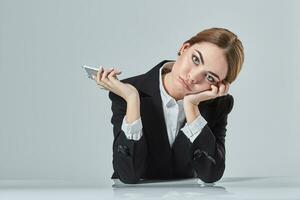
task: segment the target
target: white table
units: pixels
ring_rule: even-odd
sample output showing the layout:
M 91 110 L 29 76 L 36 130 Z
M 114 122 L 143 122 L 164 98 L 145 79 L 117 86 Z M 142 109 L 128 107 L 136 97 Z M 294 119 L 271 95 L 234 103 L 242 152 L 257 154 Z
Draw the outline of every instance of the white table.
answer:
M 126 185 L 118 181 L 109 185 L 104 186 L 96 182 L 76 182 L 57 180 L 52 181 L 26 180 L 4 180 L 0 181 L 0 199 L 3 200 L 34 200 L 51 199 L 74 200 L 103 199 L 107 200 L 112 199 L 167 199 L 181 199 L 223 199 L 227 199 L 231 200 L 238 199 L 281 199 L 300 199 L 300 177 L 238 177 L 234 178 L 224 178 L 213 184 L 205 184 L 197 179 L 189 179 L 173 181 L 150 182 L 142 182 L 138 184 Z

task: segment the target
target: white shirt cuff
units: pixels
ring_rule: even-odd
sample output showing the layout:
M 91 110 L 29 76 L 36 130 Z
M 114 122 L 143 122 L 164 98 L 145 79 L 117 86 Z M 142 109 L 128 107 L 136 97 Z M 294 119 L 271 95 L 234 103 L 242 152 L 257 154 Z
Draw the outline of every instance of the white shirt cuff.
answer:
M 124 116 L 121 128 L 124 132 L 127 138 L 127 139 L 138 140 L 141 138 L 142 134 L 142 124 L 141 117 L 135 121 L 129 124 L 126 120 L 126 116 Z
M 192 143 L 196 138 L 199 135 L 206 124 L 208 122 L 202 117 L 201 113 L 195 120 L 190 123 L 186 123 L 184 127 L 182 128 L 181 129 L 185 135 L 189 138 Z

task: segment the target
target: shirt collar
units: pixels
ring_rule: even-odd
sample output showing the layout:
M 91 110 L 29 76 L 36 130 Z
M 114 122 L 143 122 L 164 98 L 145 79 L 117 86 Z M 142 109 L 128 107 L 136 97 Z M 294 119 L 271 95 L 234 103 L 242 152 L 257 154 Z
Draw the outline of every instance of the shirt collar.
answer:
M 162 74 L 166 73 L 171 71 L 174 63 L 176 62 L 172 61 L 169 61 L 171 62 L 167 62 L 160 68 L 159 73 L 159 83 L 160 91 L 163 103 L 166 107 L 169 107 L 175 104 L 175 103 L 181 104 L 179 105 L 183 104 L 183 99 L 179 100 L 176 102 L 176 100 L 168 94 L 163 85 L 162 78 Z

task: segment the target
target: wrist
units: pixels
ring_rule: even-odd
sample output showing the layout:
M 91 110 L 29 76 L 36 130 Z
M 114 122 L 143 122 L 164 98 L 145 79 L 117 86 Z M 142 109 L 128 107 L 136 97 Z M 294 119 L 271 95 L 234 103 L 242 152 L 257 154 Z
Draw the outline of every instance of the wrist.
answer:
M 184 110 L 186 117 L 187 123 L 190 123 L 196 119 L 200 114 L 200 112 L 198 106 L 193 104 L 189 102 L 185 103 L 184 104 Z
M 133 93 L 125 97 L 125 101 L 128 103 L 129 102 L 139 102 L 139 95 L 135 93 Z
M 141 116 L 140 113 L 140 101 L 139 96 L 131 96 L 126 99 L 127 104 L 126 111 L 126 119 L 127 123 L 131 123 L 137 120 Z
M 194 107 L 194 108 L 198 107 L 198 106 L 200 102 L 192 102 L 187 99 L 184 99 L 183 103 L 185 106 Z

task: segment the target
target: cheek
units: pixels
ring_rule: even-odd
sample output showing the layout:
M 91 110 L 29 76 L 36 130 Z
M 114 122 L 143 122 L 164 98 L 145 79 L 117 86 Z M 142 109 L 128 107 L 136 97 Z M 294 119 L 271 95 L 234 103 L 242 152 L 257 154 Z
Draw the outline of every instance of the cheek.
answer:
M 172 74 L 174 78 L 180 76 L 181 74 L 181 76 L 185 74 L 185 69 L 184 65 L 185 67 L 184 63 L 180 62 L 178 62 L 176 66 L 174 65 L 172 69 Z
M 189 55 L 185 55 L 181 57 L 178 61 L 179 61 L 179 65 L 183 67 L 184 69 L 194 66 L 191 64 L 193 64 L 192 60 L 191 60 Z

